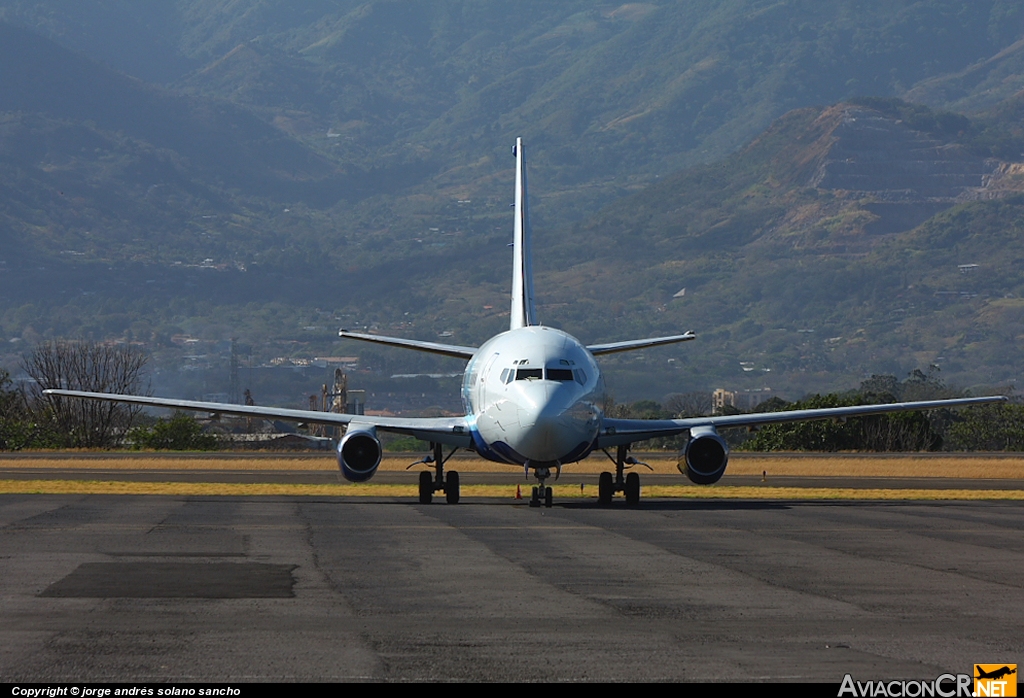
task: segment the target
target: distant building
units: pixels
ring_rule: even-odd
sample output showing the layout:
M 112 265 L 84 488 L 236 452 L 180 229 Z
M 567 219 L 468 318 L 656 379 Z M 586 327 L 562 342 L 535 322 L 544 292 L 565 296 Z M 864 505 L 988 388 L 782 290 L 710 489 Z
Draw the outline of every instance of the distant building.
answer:
M 713 413 L 720 413 L 724 411 L 727 406 L 743 411 L 749 411 L 774 395 L 769 387 L 759 389 L 736 391 L 729 391 L 720 388 L 713 391 L 712 395 Z
M 359 357 L 353 356 L 330 356 L 326 357 L 314 357 L 313 364 L 318 367 L 340 367 L 350 369 L 354 369 L 358 367 Z

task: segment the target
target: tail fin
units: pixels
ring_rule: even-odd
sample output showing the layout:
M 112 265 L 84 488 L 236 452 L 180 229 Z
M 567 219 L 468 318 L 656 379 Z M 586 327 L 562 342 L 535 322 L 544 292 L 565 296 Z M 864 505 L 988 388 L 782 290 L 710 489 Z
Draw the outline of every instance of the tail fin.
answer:
M 516 158 L 515 215 L 513 251 L 514 255 L 512 288 L 510 330 L 538 324 L 534 302 L 531 247 L 531 233 L 528 211 L 526 165 L 522 139 L 518 137 L 512 151 Z

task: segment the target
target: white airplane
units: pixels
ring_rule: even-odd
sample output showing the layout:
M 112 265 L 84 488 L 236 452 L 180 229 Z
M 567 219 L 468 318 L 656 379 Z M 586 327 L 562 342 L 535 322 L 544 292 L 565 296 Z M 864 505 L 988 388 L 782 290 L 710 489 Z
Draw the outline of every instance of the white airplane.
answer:
M 615 474 L 604 472 L 599 476 L 599 503 L 610 504 L 616 491 L 624 493 L 627 503 L 636 504 L 640 498 L 640 480 L 637 472 L 624 473 L 638 462 L 628 454 L 631 443 L 688 432 L 689 439 L 681 454 L 679 469 L 695 484 L 713 484 L 722 477 L 728 462 L 729 448 L 717 429 L 819 419 L 833 419 L 896 412 L 983 404 L 1007 400 L 1002 396 L 663 420 L 612 419 L 603 414 L 604 383 L 596 356 L 694 340 L 694 333 L 587 346 L 561 330 L 540 325 L 536 315 L 532 277 L 525 155 L 521 138 L 512 149 L 516 160 L 514 249 L 510 328 L 477 348 L 341 331 L 341 337 L 428 352 L 468 360 L 462 389 L 465 417 L 425 418 L 379 417 L 55 389 L 43 391 L 54 398 L 69 397 L 114 401 L 169 408 L 347 426 L 336 452 L 341 473 L 348 481 L 361 482 L 371 479 L 381 463 L 382 449 L 377 430 L 406 434 L 430 443 L 432 454 L 421 461 L 435 468 L 420 473 L 419 502 L 430 503 L 435 492 L 444 491 L 448 504 L 460 501 L 459 473 L 443 469 L 446 462 L 457 449 L 473 450 L 486 459 L 531 470 L 539 483 L 532 491 L 531 506 L 552 506 L 552 489 L 544 482 L 564 465 L 582 460 L 595 450 L 602 450 L 615 464 Z

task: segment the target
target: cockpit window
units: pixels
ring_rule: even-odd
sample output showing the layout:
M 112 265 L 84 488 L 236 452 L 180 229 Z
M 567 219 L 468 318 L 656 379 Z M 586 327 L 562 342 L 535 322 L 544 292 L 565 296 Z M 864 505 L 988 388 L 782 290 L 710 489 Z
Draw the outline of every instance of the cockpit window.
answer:
M 576 380 L 582 385 L 586 384 L 587 377 L 585 373 L 582 369 L 576 369 L 574 370 Z
M 510 372 L 512 372 L 511 369 L 506 368 L 502 370 L 500 376 L 500 380 L 503 384 L 508 382 Z
M 570 382 L 574 380 L 572 369 L 551 368 L 547 368 L 547 379 L 553 381 L 565 381 Z
M 516 371 L 515 380 L 542 379 L 542 369 L 538 368 L 534 369 L 530 368 L 521 368 Z

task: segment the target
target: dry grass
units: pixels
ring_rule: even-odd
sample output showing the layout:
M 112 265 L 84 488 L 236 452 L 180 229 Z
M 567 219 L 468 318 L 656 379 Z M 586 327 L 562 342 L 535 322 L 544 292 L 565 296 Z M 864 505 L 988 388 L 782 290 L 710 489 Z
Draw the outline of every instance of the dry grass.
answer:
M 366 484 L 332 484 L 316 485 L 292 484 L 166 483 L 50 480 L 0 481 L 0 494 L 95 494 L 120 495 L 224 496 L 295 496 L 417 498 L 416 485 Z M 845 488 L 797 488 L 768 486 L 752 487 L 671 485 L 645 487 L 645 497 L 698 499 L 844 500 L 1024 500 L 1024 490 L 861 489 Z M 517 489 L 508 485 L 468 485 L 461 488 L 462 498 L 499 498 L 514 499 Z M 590 486 L 583 489 L 570 485 L 554 485 L 555 500 L 574 499 L 596 499 L 596 487 Z M 529 488 L 523 488 L 524 496 L 528 496 Z
M 788 458 L 784 456 L 764 457 L 745 457 L 730 461 L 727 472 L 731 475 L 761 475 L 765 470 L 770 476 L 899 477 L 927 477 L 985 479 L 1024 479 L 1024 458 L 987 458 L 981 457 L 959 458 L 952 456 L 947 458 L 931 457 L 889 457 L 882 455 L 876 457 L 840 458 L 819 457 L 803 458 Z
M 745 455 L 731 459 L 727 472 L 731 475 L 760 475 L 766 470 L 769 476 L 900 477 L 915 477 L 1024 479 L 1024 454 L 1019 458 L 993 457 L 948 457 L 878 456 L 849 458 L 839 457 L 788 457 L 784 455 L 757 456 Z M 322 457 L 228 458 L 215 455 L 183 458 L 148 456 L 142 453 L 136 457 L 85 458 L 77 459 L 73 456 L 49 458 L 0 458 L 0 469 L 160 470 L 206 471 L 337 471 L 337 465 L 332 454 L 326 453 Z M 459 458 L 449 461 L 448 467 L 462 472 L 512 472 L 516 468 L 474 458 Z M 613 466 L 603 454 L 596 454 L 582 462 L 565 466 L 566 473 L 597 474 Z M 676 456 L 668 454 L 648 455 L 644 456 L 657 474 L 678 474 Z M 413 453 L 399 456 L 385 455 L 380 471 L 404 471 L 416 457 Z M 638 473 L 648 472 L 646 468 L 638 467 Z
M 134 457 L 103 457 L 76 458 L 72 455 L 52 458 L 0 458 L 0 469 L 58 469 L 147 471 L 145 470 L 207 471 L 336 471 L 338 467 L 333 455 L 329 453 L 320 458 L 291 458 L 284 456 L 277 458 L 245 458 L 209 456 L 193 457 L 149 457 L 145 455 Z

